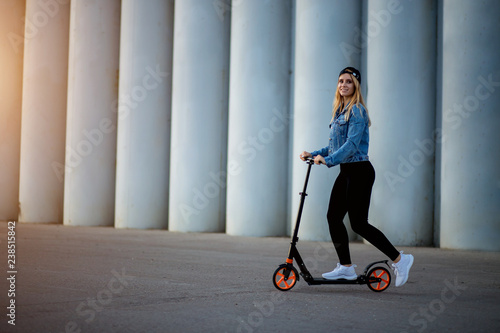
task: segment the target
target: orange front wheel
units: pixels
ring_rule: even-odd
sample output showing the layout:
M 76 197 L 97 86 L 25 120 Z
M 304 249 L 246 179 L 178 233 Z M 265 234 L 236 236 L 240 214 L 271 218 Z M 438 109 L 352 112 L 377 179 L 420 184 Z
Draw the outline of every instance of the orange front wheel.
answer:
M 368 277 L 368 287 L 373 291 L 377 292 L 381 292 L 388 288 L 391 282 L 391 276 L 388 269 L 384 267 L 375 267 L 369 271 L 367 275 Z
M 291 266 L 281 266 L 277 268 L 273 275 L 273 283 L 276 288 L 282 291 L 288 291 L 294 287 L 298 279 L 298 275 L 297 271 L 294 267 L 290 265 Z

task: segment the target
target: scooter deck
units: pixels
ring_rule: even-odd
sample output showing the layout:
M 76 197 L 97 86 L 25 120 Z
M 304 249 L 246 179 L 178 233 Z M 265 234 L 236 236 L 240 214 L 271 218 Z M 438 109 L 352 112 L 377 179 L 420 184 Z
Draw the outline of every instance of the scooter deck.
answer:
M 367 284 L 367 280 L 360 277 L 362 276 L 358 276 L 358 278 L 354 280 L 340 279 L 335 280 L 331 280 L 323 278 L 319 278 L 307 279 L 309 280 L 303 279 L 310 285 L 334 284 Z M 376 281 L 371 281 L 374 282 Z

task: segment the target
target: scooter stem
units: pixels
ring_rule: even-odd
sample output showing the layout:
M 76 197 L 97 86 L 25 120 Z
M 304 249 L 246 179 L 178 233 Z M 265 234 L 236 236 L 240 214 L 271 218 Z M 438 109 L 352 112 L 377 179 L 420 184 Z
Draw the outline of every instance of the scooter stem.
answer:
M 304 184 L 303 191 L 299 193 L 301 197 L 298 211 L 296 223 L 293 236 L 292 239 L 292 244 L 296 244 L 298 240 L 298 232 L 300 224 L 301 217 L 305 200 L 305 198 L 307 195 L 306 191 L 310 174 L 311 168 L 311 167 L 314 163 L 314 159 L 310 158 L 309 158 L 305 161 L 308 165 L 308 167 Z

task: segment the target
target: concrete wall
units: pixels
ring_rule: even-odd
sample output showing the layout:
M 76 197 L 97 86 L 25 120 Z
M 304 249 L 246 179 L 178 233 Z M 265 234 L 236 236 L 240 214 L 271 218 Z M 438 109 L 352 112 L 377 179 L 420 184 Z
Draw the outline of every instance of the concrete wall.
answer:
M 56 222 L 68 225 L 111 226 L 122 228 L 157 228 L 188 232 L 220 232 L 249 236 L 282 236 L 292 231 L 306 166 L 297 157 L 302 150 L 313 150 L 327 145 L 328 125 L 339 71 L 348 65 L 362 68 L 362 88 L 372 120 L 369 155 L 377 173 L 369 219 L 397 245 L 438 245 L 443 247 L 499 251 L 500 154 L 499 141 L 500 71 L 498 64 L 500 49 L 498 12 L 500 8 L 496 1 L 449 0 L 275 1 L 256 0 L 176 1 L 169 0 L 141 1 L 16 1 L 1 1 L 0 19 L 2 72 L 0 123 L 0 187 L 0 219 L 16 219 L 25 222 Z M 312 240 L 329 240 L 325 216 L 330 190 L 339 168 L 313 167 L 300 237 Z

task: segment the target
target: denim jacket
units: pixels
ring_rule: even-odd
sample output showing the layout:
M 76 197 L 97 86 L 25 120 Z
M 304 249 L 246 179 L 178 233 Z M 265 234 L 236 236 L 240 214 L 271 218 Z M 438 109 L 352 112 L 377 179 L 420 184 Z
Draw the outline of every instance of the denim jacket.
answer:
M 339 164 L 365 161 L 369 161 L 368 154 L 369 138 L 368 117 L 364 108 L 360 103 L 359 107 L 354 105 L 348 121 L 345 118 L 346 112 L 338 113 L 330 124 L 329 143 L 327 147 L 311 152 L 312 156 L 320 155 L 325 157 L 326 166 L 331 167 Z

